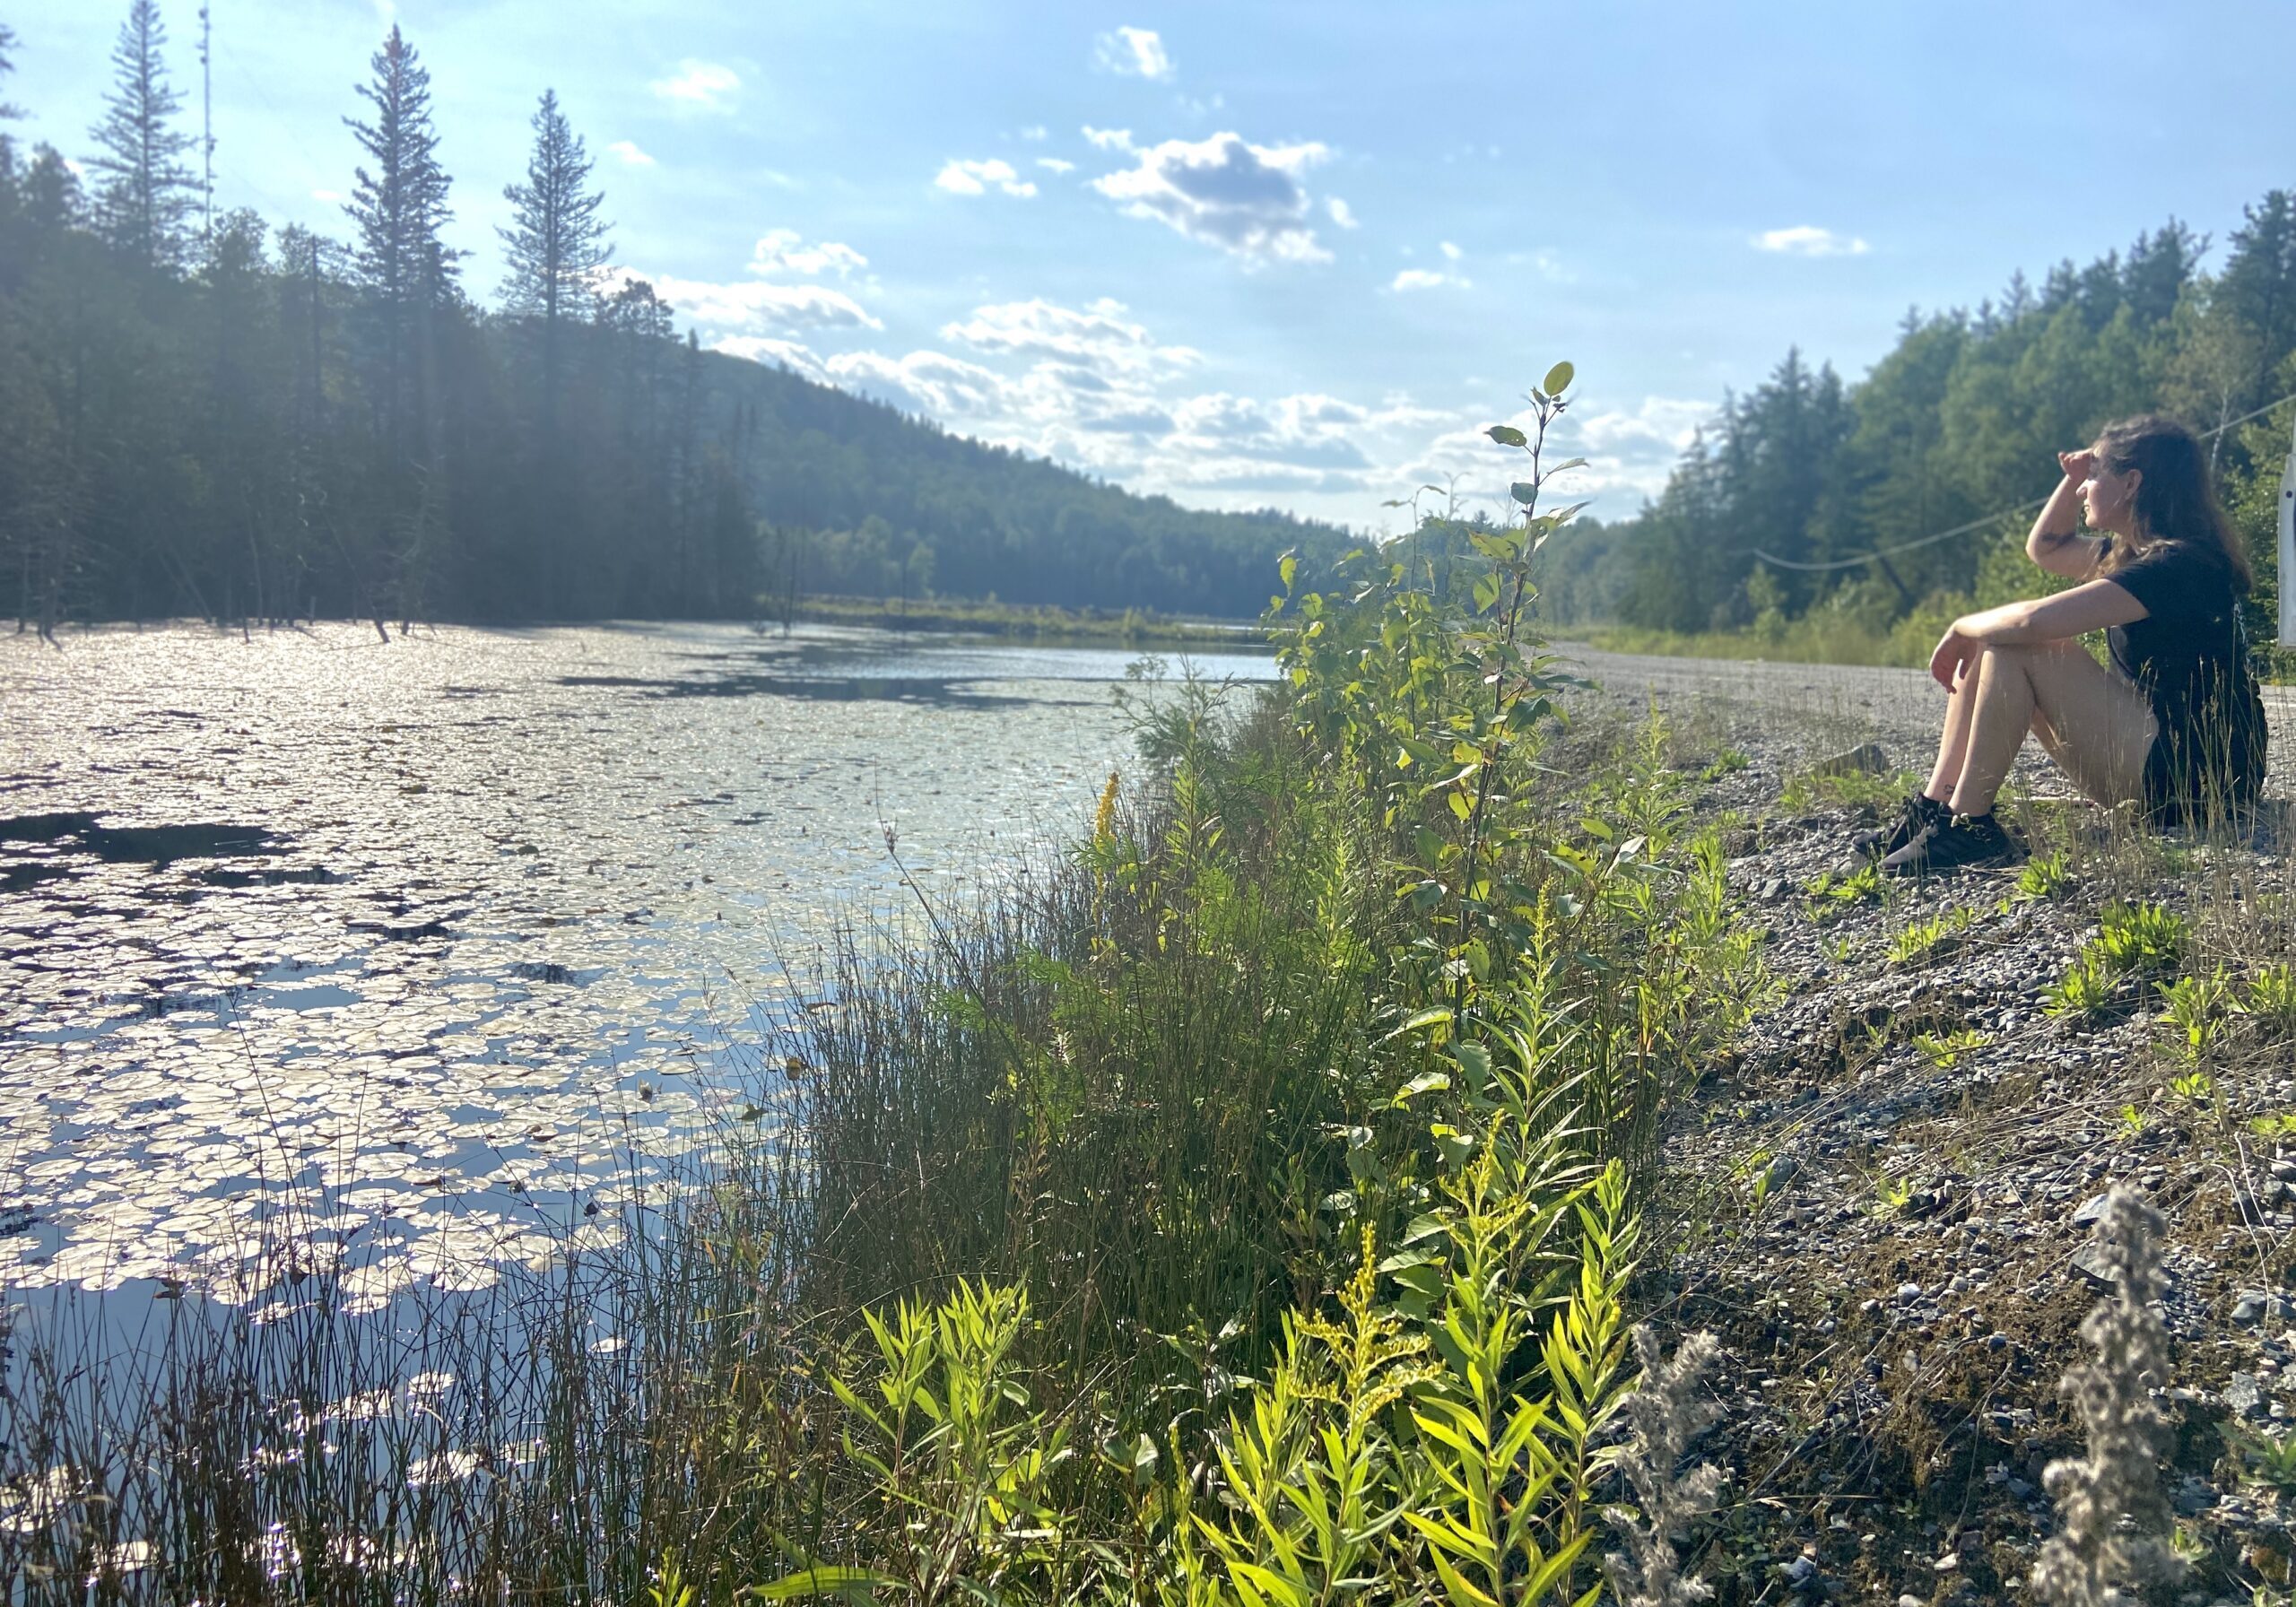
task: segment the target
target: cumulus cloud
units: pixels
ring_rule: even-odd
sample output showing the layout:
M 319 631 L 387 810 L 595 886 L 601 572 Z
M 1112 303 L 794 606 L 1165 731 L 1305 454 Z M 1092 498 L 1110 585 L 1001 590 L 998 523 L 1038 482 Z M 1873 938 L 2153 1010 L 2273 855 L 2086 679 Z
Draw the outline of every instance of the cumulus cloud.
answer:
M 1810 256 L 1827 256 L 1866 254 L 1870 248 L 1863 238 L 1839 235 L 1826 228 L 1807 225 L 1769 230 L 1752 238 L 1752 243 L 1760 250 Z
M 1463 249 L 1451 241 L 1445 240 L 1439 243 L 1439 249 L 1442 255 L 1447 260 L 1454 262 L 1461 260 L 1464 255 Z
M 1390 290 L 1396 292 L 1408 292 L 1448 287 L 1458 289 L 1471 288 L 1471 281 L 1461 275 L 1439 271 L 1418 268 L 1407 268 L 1398 272 L 1390 284 Z
M 1029 197 L 1038 194 L 1035 183 L 1020 179 L 1015 169 L 1001 158 L 980 161 L 952 160 L 946 163 L 934 180 L 936 187 L 962 195 L 981 195 L 993 186 L 1010 196 Z
M 1040 300 L 977 307 L 970 318 L 944 325 L 941 337 L 987 352 L 1057 358 L 1093 370 L 1131 372 L 1186 368 L 1199 360 L 1192 348 L 1156 344 L 1144 326 L 1126 318 L 1123 303 L 1105 297 L 1079 309 Z
M 866 267 L 868 259 L 852 247 L 841 243 L 824 241 L 807 246 L 796 230 L 777 228 L 757 239 L 748 270 L 756 274 L 768 275 L 785 271 L 813 277 L 832 271 L 841 277 L 848 277 Z
M 1649 395 L 1632 405 L 1570 411 L 1548 438 L 1551 453 L 1589 457 L 1589 465 L 1574 471 L 1555 488 L 1569 500 L 1601 497 L 1605 517 L 1624 517 L 1632 506 L 1610 507 L 1608 499 L 1639 499 L 1658 493 L 1700 428 L 1715 415 L 1710 403 Z M 1450 422 L 1402 464 L 1395 483 L 1440 482 L 1459 473 L 1462 495 L 1486 499 L 1495 510 L 1508 509 L 1506 485 L 1511 466 L 1483 432 L 1491 422 L 1508 422 L 1528 431 L 1535 422 L 1527 410 L 1502 421 L 1457 413 L 1446 415 Z
M 655 158 L 644 151 L 632 141 L 622 140 L 606 146 L 608 152 L 617 157 L 626 167 L 649 167 L 657 165 Z
M 1064 175 L 1074 169 L 1076 164 L 1067 160 L 1051 157 L 1036 158 L 1036 165 L 1057 175 Z
M 1042 126 L 1030 126 L 1021 129 L 1021 137 L 1025 141 L 1040 142 L 1048 138 L 1048 129 Z
M 1316 262 L 1330 260 L 1307 222 L 1311 203 L 1300 175 L 1328 154 L 1326 146 L 1310 141 L 1286 146 L 1257 146 L 1230 131 L 1195 143 L 1175 139 L 1145 148 L 1131 146 L 1128 135 L 1120 147 L 1135 157 L 1135 166 L 1093 179 L 1093 187 L 1132 215 L 1158 221 L 1189 238 L 1224 248 L 1255 266 L 1273 262 Z
M 853 389 L 901 405 L 916 407 L 944 417 L 974 417 L 995 413 L 1006 382 L 992 369 L 937 352 L 919 350 L 900 359 L 875 352 L 842 353 L 828 359 L 826 366 L 833 379 Z
M 686 57 L 674 76 L 654 81 L 649 87 L 657 97 L 708 109 L 725 109 L 727 99 L 740 87 L 741 80 L 732 69 L 722 65 Z
M 1083 135 L 1094 148 L 1130 152 L 1135 149 L 1130 130 L 1102 128 L 1085 124 L 1081 130 Z
M 614 267 L 603 276 L 609 288 L 638 279 L 649 281 L 659 296 L 699 326 L 717 332 L 748 332 L 770 329 L 882 329 L 883 324 L 847 293 L 821 284 L 788 284 L 763 281 L 722 283 L 642 273 L 625 267 Z
M 1176 67 L 1157 31 L 1129 26 L 1120 26 L 1096 39 L 1095 65 L 1103 71 L 1166 83 L 1174 77 Z
M 1354 229 L 1360 225 L 1347 201 L 1333 195 L 1326 200 L 1326 213 L 1335 225 L 1343 229 Z
M 832 379 L 819 357 L 801 343 L 781 338 L 759 335 L 724 335 L 709 343 L 708 349 L 758 362 L 780 364 L 817 381 L 829 383 Z

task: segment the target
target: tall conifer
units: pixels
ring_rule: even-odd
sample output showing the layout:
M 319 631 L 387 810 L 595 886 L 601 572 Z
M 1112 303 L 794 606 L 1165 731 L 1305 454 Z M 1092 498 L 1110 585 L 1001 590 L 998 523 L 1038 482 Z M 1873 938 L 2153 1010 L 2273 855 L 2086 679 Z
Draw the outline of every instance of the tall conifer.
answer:
M 382 387 L 395 433 L 405 428 L 404 394 L 412 338 L 420 314 L 451 295 L 457 254 L 444 246 L 439 234 L 452 215 L 448 204 L 449 179 L 436 158 L 437 135 L 430 121 L 428 74 L 396 24 L 371 61 L 372 81 L 357 89 L 373 108 L 372 121 L 345 118 L 370 163 L 355 170 L 353 195 L 344 208 L 355 225 L 352 260 L 358 280 L 370 294 L 381 334 Z
M 89 164 L 106 178 L 97 195 L 97 218 L 106 237 L 123 255 L 150 268 L 165 269 L 178 266 L 184 252 L 184 225 L 192 204 L 195 182 L 184 159 L 192 139 L 172 126 L 180 100 L 168 84 L 162 54 L 167 38 L 155 0 L 133 0 L 112 53 L 116 83 L 107 100 L 104 118 L 91 133 L 102 150 Z
M 507 186 L 503 194 L 515 206 L 513 227 L 499 230 L 509 263 L 502 293 L 506 310 L 542 318 L 545 412 L 554 411 L 560 372 L 561 326 L 565 320 L 581 321 L 589 300 L 592 276 L 608 259 L 607 225 L 597 216 L 604 196 L 587 184 L 593 167 L 581 139 L 571 131 L 552 90 L 545 90 L 532 120 L 535 141 L 525 183 Z

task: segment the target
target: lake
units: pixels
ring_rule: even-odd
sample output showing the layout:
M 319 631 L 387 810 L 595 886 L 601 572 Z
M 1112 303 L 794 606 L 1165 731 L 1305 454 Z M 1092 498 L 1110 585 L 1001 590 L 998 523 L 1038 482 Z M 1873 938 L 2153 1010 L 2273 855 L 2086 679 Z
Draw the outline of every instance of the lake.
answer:
M 745 1110 L 759 1044 L 777 1014 L 806 1007 L 809 965 L 843 921 L 913 930 L 919 899 L 963 899 L 1084 830 L 1109 772 L 1136 769 L 1128 723 L 1111 698 L 1133 655 L 1121 650 L 979 645 L 802 626 L 791 635 L 688 626 L 429 631 L 384 644 L 365 626 L 240 636 L 193 628 L 66 633 L 62 652 L 18 636 L 0 647 L 0 1288 L 196 1290 L 242 1302 L 265 1298 L 263 1247 L 283 1224 L 343 1269 L 354 1310 L 416 1289 L 483 1290 L 503 1267 L 611 1233 L 632 1194 L 691 1160 Z M 1264 654 L 1196 656 L 1208 676 L 1267 679 Z M 887 826 L 917 886 L 906 890 L 885 843 Z

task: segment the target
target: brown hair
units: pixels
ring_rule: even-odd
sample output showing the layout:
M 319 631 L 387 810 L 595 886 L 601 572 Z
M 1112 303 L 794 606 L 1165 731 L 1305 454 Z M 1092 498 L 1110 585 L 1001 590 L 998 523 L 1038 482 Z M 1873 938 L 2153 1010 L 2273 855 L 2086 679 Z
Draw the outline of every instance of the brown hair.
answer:
M 2099 433 L 2095 446 L 2099 457 L 2116 473 L 2142 473 L 2134 504 L 2140 534 L 2135 543 L 2114 542 L 2102 568 L 2107 574 L 2129 563 L 2161 543 L 2185 541 L 2220 553 L 2244 591 L 2253 586 L 2253 571 L 2238 537 L 2222 508 L 2196 438 L 2184 424 L 2161 414 L 2144 414 L 2108 424 Z

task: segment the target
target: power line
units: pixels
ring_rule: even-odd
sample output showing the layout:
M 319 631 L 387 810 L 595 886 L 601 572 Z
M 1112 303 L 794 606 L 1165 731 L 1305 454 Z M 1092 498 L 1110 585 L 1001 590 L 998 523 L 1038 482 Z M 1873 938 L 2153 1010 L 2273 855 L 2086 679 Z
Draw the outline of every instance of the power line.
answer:
M 1987 527 L 1999 520 L 2029 512 L 2044 505 L 2048 499 L 2046 495 L 1920 538 L 1848 559 L 1815 562 L 1795 560 L 1779 557 L 1760 548 L 1751 549 L 1752 556 L 1776 568 L 1805 572 L 1827 572 L 1857 567 Z M 2196 439 L 2207 440 L 2295 399 L 2296 393 L 2292 393 L 2197 435 Z

